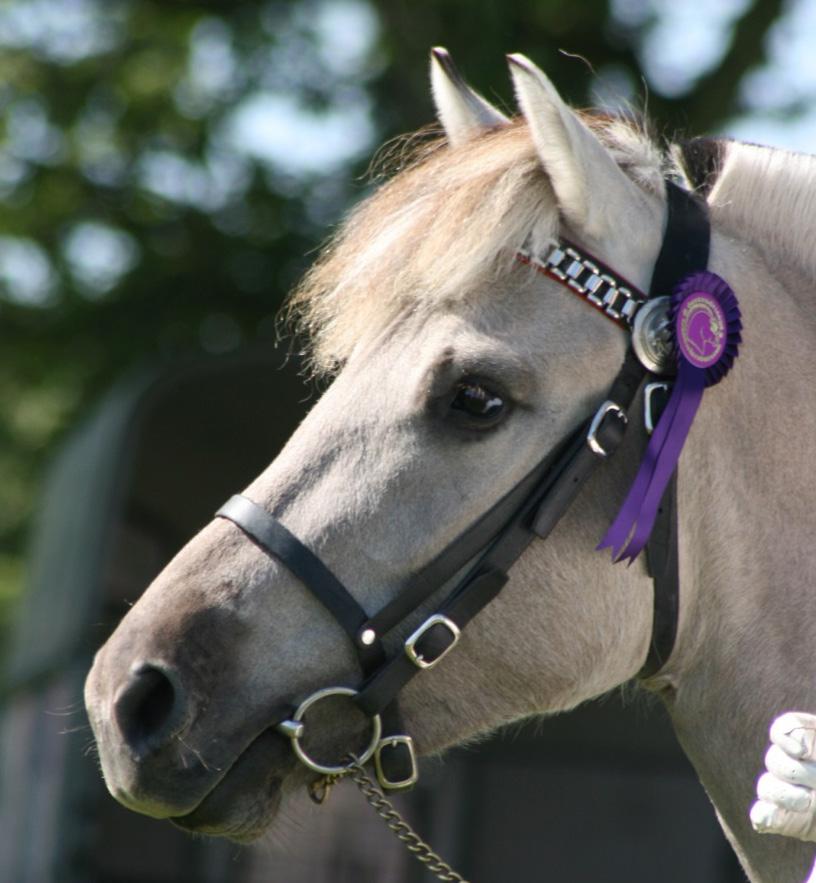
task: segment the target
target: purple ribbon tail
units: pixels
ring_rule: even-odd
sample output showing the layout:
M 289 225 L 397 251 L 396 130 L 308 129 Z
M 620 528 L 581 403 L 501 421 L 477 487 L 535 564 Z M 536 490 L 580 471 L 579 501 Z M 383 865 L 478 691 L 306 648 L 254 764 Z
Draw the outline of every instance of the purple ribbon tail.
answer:
M 626 559 L 631 563 L 643 549 L 651 533 L 665 489 L 674 471 L 687 436 L 702 398 L 705 382 L 705 373 L 685 362 L 681 362 L 676 381 L 669 400 L 651 438 L 635 480 L 615 520 L 596 549 L 611 548 L 616 562 Z

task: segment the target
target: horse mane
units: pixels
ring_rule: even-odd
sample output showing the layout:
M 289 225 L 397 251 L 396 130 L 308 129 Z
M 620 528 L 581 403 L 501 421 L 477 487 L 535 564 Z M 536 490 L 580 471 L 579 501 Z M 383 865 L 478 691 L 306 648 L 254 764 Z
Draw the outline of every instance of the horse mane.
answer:
M 740 239 L 750 241 L 763 255 L 771 267 L 781 262 L 799 270 L 812 280 L 816 275 L 816 255 L 813 248 L 816 230 L 816 156 L 742 142 L 726 141 L 723 145 L 720 169 L 710 193 L 709 204 L 720 229 Z
M 311 345 L 312 367 L 323 373 L 345 359 L 359 337 L 361 328 L 384 327 L 406 308 L 417 310 L 460 299 L 485 277 L 498 274 L 510 264 L 515 250 L 536 225 L 547 238 L 556 233 L 555 199 L 525 125 L 521 122 L 484 135 L 456 148 L 449 148 L 444 137 L 428 141 L 411 153 L 399 151 L 400 170 L 351 211 L 293 295 L 289 305 Z

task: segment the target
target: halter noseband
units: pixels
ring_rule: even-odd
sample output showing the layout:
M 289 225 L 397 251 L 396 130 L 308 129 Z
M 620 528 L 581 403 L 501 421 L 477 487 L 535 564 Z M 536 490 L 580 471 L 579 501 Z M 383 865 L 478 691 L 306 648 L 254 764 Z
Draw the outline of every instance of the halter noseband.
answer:
M 290 739 L 297 757 L 313 771 L 330 776 L 342 775 L 348 767 L 318 763 L 301 746 L 306 711 L 317 702 L 331 695 L 347 695 L 372 721 L 371 741 L 359 761 L 374 759 L 378 781 L 385 789 L 409 788 L 418 778 L 412 739 L 402 732 L 397 698 L 400 690 L 419 672 L 433 667 L 457 645 L 462 628 L 503 589 L 508 571 L 535 538 L 546 539 L 596 468 L 616 452 L 624 436 L 634 399 L 648 377 L 651 381 L 646 389 L 647 423 L 656 421 L 660 395 L 668 386 L 655 352 L 644 354 L 644 340 L 630 347 L 604 402 L 593 416 L 558 445 L 532 471 L 426 565 L 410 577 L 393 599 L 370 617 L 336 576 L 302 543 L 268 512 L 243 496 L 233 496 L 215 515 L 230 520 L 270 555 L 282 562 L 335 618 L 353 642 L 363 674 L 360 688 L 332 687 L 313 692 L 296 710 L 287 709 L 273 726 Z M 648 300 L 668 294 L 684 276 L 707 267 L 710 232 L 706 205 L 667 180 L 667 226 L 647 296 L 577 246 L 562 241 L 542 259 L 525 249 L 517 257 L 564 285 L 629 331 Z M 666 491 L 647 549 L 647 564 L 655 585 L 653 627 L 648 655 L 638 677 L 651 677 L 665 665 L 677 635 L 678 587 L 676 472 Z M 432 614 L 389 657 L 382 640 L 468 564 L 467 571 Z

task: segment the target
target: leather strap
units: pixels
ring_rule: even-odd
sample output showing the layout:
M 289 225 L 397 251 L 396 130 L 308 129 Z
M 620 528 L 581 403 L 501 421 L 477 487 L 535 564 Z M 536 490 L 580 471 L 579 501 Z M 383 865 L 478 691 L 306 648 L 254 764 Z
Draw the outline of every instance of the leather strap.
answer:
M 544 479 L 463 580 L 438 610 L 438 615 L 444 616 L 461 629 L 479 612 L 496 597 L 507 581 L 507 572 L 529 545 L 546 525 L 548 533 L 570 506 L 587 479 L 604 460 L 590 449 L 587 443 L 588 422 L 572 439 L 553 467 L 545 473 Z M 368 714 L 376 713 L 387 707 L 400 691 L 421 669 L 405 653 L 396 654 L 364 686 L 355 699 L 356 704 Z M 610 393 L 618 396 L 616 403 L 624 413 L 629 409 L 639 387 L 637 377 L 643 378 L 645 372 L 630 350 Z M 598 428 L 598 440 L 608 456 L 612 456 L 624 438 L 625 423 L 611 411 Z M 446 648 L 439 643 L 450 639 L 442 627 L 425 632 L 426 651 L 433 660 Z
M 567 463 L 563 475 L 548 489 L 543 502 L 536 515 L 532 530 L 542 539 L 546 538 L 569 507 L 589 477 L 603 460 L 585 443 L 585 433 L 573 456 Z M 619 407 L 624 417 L 615 419 L 614 412 L 600 426 L 597 441 L 607 453 L 607 458 L 615 452 L 623 439 L 630 408 L 646 373 L 631 347 L 627 351 L 624 362 L 609 392 L 607 400 Z
M 410 680 L 422 670 L 405 652 L 399 652 L 368 681 L 354 700 L 360 709 L 370 715 L 383 711 Z M 460 630 L 497 595 L 507 581 L 507 575 L 501 571 L 489 569 L 474 575 L 449 600 L 438 612 L 456 625 Z M 449 649 L 454 636 L 445 625 L 429 628 L 415 646 L 416 651 L 427 661 L 435 661 Z
M 677 633 L 679 610 L 679 576 L 677 508 L 677 474 L 675 471 L 665 492 L 646 551 L 648 568 L 654 582 L 653 621 L 651 641 L 645 662 L 637 677 L 646 680 L 656 674 L 667 662 L 674 646 Z
M 572 434 L 567 445 L 562 445 L 537 464 L 525 477 L 485 513 L 409 579 L 399 590 L 393 600 L 365 623 L 364 628 L 372 628 L 378 636 L 383 636 L 400 623 L 479 554 L 502 530 L 519 511 L 525 502 L 547 477 L 574 442 L 578 435 Z
M 707 204 L 667 179 L 666 183 L 667 217 L 666 230 L 653 272 L 649 292 L 650 297 L 670 295 L 677 283 L 690 273 L 705 270 L 708 264 L 710 244 L 710 227 Z
M 647 564 L 654 583 L 652 633 L 647 657 L 637 676 L 641 680 L 654 676 L 667 662 L 674 648 L 678 627 L 680 589 L 677 493 L 677 475 L 675 471 L 664 493 L 652 533 L 646 547 Z M 710 228 L 707 203 L 667 180 L 666 191 L 668 216 L 666 232 L 650 285 L 650 296 L 667 295 L 687 274 L 706 269 L 710 252 Z
M 375 641 L 371 646 L 361 645 L 356 638 L 368 617 L 365 611 L 328 567 L 280 522 L 254 502 L 240 495 L 234 495 L 216 512 L 216 516 L 230 520 L 268 553 L 285 565 L 335 618 L 351 638 L 360 655 L 364 670 L 377 665 L 385 657 L 381 645 Z

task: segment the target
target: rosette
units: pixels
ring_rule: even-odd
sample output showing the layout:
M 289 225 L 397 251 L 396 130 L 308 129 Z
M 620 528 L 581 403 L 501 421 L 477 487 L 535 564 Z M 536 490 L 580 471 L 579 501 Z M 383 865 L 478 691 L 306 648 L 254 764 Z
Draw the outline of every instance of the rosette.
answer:
M 669 317 L 677 366 L 677 376 L 668 402 L 655 428 L 634 481 L 615 520 L 597 548 L 611 547 L 615 561 L 626 559 L 631 563 L 648 541 L 664 491 L 674 471 L 701 400 L 704 389 L 721 381 L 732 367 L 739 350 L 742 325 L 738 301 L 729 285 L 715 273 L 703 271 L 694 273 L 682 279 L 672 294 Z

